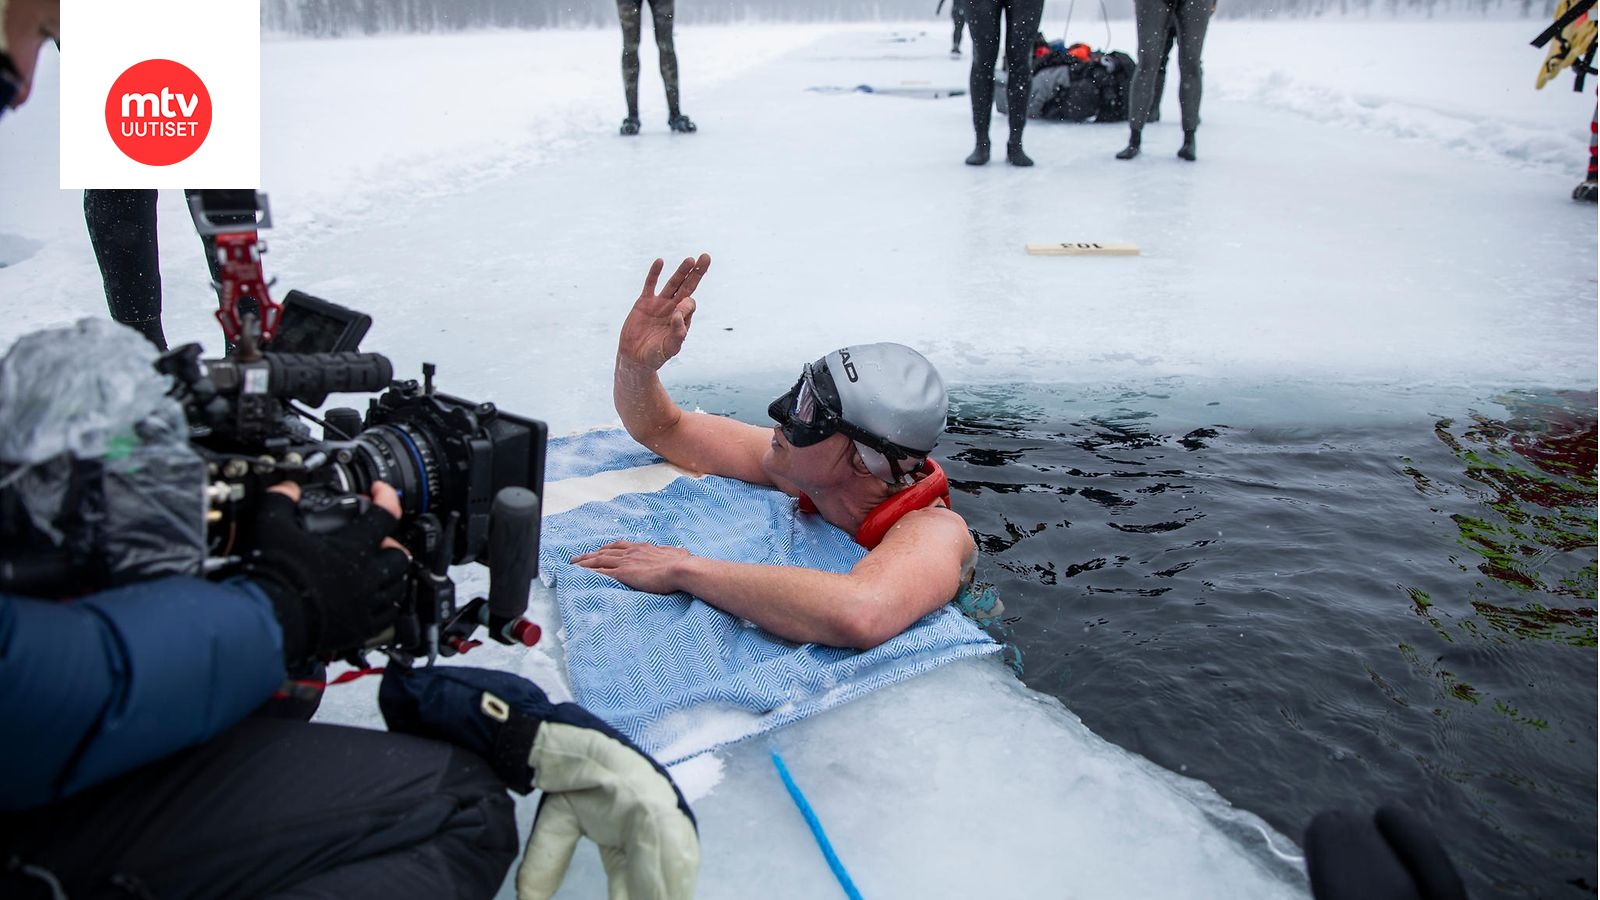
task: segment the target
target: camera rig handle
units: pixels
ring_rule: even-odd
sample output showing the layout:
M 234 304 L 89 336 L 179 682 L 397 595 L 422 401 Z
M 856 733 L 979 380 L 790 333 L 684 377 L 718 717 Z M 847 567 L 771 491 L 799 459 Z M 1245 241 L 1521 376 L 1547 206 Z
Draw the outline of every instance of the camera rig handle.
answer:
M 525 488 L 507 486 L 497 493 L 492 505 L 489 538 L 489 554 L 491 565 L 488 602 L 491 632 L 497 633 L 514 620 L 520 619 L 527 607 L 529 589 L 538 564 L 537 560 L 541 503 L 538 494 Z
M 446 626 L 441 651 L 446 655 L 465 652 L 479 644 L 469 638 L 481 624 L 498 643 L 533 647 L 543 635 L 539 625 L 525 618 L 531 581 L 537 571 L 541 502 L 537 492 L 521 487 L 504 487 L 496 494 L 491 508 L 489 532 L 490 588 L 488 598 L 475 598 Z
M 197 232 L 214 242 L 219 274 L 219 308 L 216 315 L 227 339 L 238 344 L 244 336 L 245 322 L 239 308 L 243 299 L 253 300 L 260 325 L 259 344 L 267 344 L 276 334 L 281 322 L 283 307 L 271 299 L 261 263 L 261 256 L 266 250 L 265 242 L 259 239 L 258 229 L 271 228 L 271 216 L 266 195 L 252 190 L 199 190 L 189 198 L 189 206 Z

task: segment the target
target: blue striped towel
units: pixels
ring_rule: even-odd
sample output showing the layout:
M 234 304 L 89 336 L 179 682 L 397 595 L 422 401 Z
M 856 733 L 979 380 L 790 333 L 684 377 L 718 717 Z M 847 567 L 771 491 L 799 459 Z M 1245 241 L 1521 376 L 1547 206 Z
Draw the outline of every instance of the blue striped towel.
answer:
M 606 576 L 571 564 L 571 557 L 620 538 L 683 547 L 698 555 L 725 560 L 801 566 L 846 573 L 866 552 L 817 515 L 798 514 L 795 501 L 781 492 L 721 477 L 662 477 L 658 464 L 655 482 L 663 487 L 625 492 L 545 515 L 540 568 L 555 585 L 561 615 L 567 669 L 576 700 L 669 765 L 714 748 L 768 731 L 960 658 L 994 652 L 1000 647 L 952 605 L 940 608 L 891 641 L 865 652 L 785 641 L 684 593 L 661 595 L 635 591 Z M 548 471 L 566 478 L 629 474 L 620 470 L 660 461 L 619 431 L 597 431 L 550 441 Z M 546 492 L 560 491 L 559 478 L 551 478 Z

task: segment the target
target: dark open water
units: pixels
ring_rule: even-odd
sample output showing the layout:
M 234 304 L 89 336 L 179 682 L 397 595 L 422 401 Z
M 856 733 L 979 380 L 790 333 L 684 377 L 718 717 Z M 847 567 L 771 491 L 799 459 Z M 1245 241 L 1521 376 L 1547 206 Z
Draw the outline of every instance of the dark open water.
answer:
M 1372 388 L 1173 386 L 1151 391 L 1005 385 L 953 390 L 951 428 L 938 449 L 984 557 L 978 575 L 996 586 L 1007 610 L 996 636 L 1015 645 L 1024 683 L 1060 699 L 1097 733 L 1175 771 L 1200 779 L 1297 840 L 1317 811 L 1402 802 L 1434 825 L 1475 896 L 1585 897 L 1596 894 L 1596 394 L 1592 391 L 1527 390 L 1404 392 Z M 705 386 L 685 393 L 705 408 L 760 422 L 766 396 Z

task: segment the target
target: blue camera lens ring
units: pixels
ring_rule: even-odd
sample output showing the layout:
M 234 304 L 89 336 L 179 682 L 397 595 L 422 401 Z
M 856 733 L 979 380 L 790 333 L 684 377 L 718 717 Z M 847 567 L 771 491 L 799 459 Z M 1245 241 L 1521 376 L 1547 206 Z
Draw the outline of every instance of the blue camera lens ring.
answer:
M 406 429 L 402 427 L 394 427 L 393 432 L 401 437 L 406 447 L 410 452 L 416 465 L 419 476 L 419 513 L 428 513 L 430 502 L 428 483 L 428 471 L 419 449 Z

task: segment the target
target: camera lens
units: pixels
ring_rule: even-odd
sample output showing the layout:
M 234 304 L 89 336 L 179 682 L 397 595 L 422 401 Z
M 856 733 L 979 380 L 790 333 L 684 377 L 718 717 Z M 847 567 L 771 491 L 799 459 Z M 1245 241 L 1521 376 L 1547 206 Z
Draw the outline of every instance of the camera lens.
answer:
M 374 426 L 363 431 L 354 439 L 355 451 L 349 463 L 340 466 L 340 489 L 353 492 L 368 492 L 375 481 L 385 481 L 398 491 L 404 517 L 426 513 L 443 498 L 439 462 L 442 455 L 434 441 L 426 432 L 406 422 Z
M 546 429 L 543 423 L 506 414 L 488 404 L 472 403 L 445 395 L 423 393 L 414 381 L 393 388 L 368 408 L 363 429 L 353 410 L 328 420 L 324 441 L 336 460 L 317 479 L 338 491 L 366 494 L 379 479 L 398 490 L 402 511 L 402 524 L 408 528 L 431 517 L 432 525 L 419 531 L 443 534 L 453 563 L 486 562 L 493 504 L 500 489 L 517 486 L 537 493 L 541 490 Z

